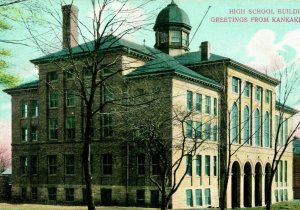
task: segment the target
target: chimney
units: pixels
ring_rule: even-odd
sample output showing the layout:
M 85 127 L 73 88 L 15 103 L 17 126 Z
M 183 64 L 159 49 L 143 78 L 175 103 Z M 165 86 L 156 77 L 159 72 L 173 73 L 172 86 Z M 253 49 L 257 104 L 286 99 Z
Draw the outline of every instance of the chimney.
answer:
M 62 6 L 63 24 L 63 29 L 62 27 L 63 33 L 63 40 L 62 45 L 63 49 L 70 48 L 71 48 L 78 45 L 78 8 L 74 5 L 70 4 L 72 5 L 66 5 Z
M 211 52 L 210 43 L 207 41 L 203 42 L 202 42 L 200 47 L 201 57 L 201 61 L 205 61 L 209 60 L 210 56 L 211 56 Z

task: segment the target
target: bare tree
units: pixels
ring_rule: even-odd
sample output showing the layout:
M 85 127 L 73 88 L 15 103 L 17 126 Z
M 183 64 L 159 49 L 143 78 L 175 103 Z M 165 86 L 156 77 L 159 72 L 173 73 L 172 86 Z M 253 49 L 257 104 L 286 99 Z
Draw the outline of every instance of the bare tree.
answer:
M 0 171 L 1 173 L 10 166 L 11 162 L 11 158 L 8 150 L 6 146 L 4 145 L 0 145 Z

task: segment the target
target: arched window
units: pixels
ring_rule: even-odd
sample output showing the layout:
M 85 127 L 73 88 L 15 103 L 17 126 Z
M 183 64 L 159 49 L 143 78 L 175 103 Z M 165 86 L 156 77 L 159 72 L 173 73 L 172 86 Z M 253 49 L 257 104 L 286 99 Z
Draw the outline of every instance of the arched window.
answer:
M 255 122 L 254 136 L 255 138 L 255 145 L 258 146 L 260 145 L 260 114 L 258 109 L 255 110 L 255 116 L 254 114 L 255 118 L 254 120 Z
M 244 129 L 243 127 L 244 131 L 244 140 L 245 144 L 249 144 L 250 142 L 250 133 L 249 135 L 250 129 L 249 114 L 249 110 L 248 106 L 245 106 L 244 109 Z
M 265 147 L 269 147 L 270 145 L 270 124 L 269 113 L 267 112 L 265 113 L 264 128 L 264 145 Z
M 235 102 L 232 107 L 231 120 L 231 129 L 232 143 L 237 143 L 238 141 L 237 142 L 238 134 L 238 108 Z

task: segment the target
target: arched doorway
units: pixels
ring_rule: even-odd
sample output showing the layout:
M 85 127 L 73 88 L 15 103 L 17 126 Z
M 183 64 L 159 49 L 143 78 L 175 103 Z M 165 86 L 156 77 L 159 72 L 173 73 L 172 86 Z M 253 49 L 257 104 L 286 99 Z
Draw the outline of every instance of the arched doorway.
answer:
M 248 162 L 247 162 L 244 167 L 244 206 L 247 207 L 252 207 L 252 173 L 251 164 Z
M 265 169 L 265 201 L 266 205 L 268 202 L 269 204 L 267 196 L 268 185 L 271 179 L 271 167 L 270 163 L 267 163 Z
M 261 206 L 262 204 L 262 167 L 260 163 L 257 163 L 255 167 L 255 206 Z
M 238 162 L 236 161 L 235 161 L 232 166 L 232 177 L 231 175 L 232 181 L 231 197 L 232 199 L 232 208 L 240 207 L 240 174 L 240 166 Z

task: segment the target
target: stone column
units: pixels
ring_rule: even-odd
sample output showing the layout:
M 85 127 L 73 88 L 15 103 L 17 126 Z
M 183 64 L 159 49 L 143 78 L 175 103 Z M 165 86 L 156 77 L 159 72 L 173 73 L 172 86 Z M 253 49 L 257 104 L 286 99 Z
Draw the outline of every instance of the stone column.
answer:
M 229 173 L 228 182 L 227 188 L 226 199 L 226 205 L 227 209 L 233 208 L 232 207 L 232 196 L 231 198 L 232 194 L 231 196 L 232 184 L 232 173 Z
M 246 174 L 242 173 L 241 172 L 240 179 L 240 208 L 244 208 L 244 175 Z
M 266 177 L 264 172 L 263 174 L 262 172 L 262 206 L 265 206 L 265 177 Z
M 252 201 L 251 204 L 252 202 L 251 206 L 254 207 L 255 207 L 255 173 L 253 173 L 251 174 L 252 182 L 252 190 L 251 188 L 252 192 L 252 199 L 251 197 Z

